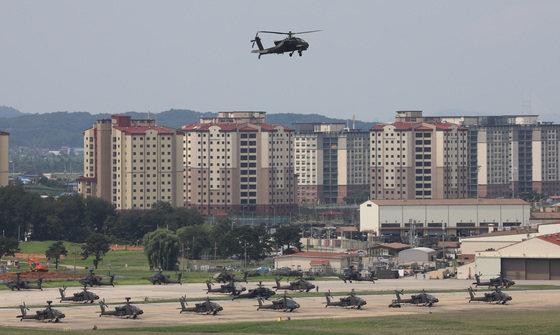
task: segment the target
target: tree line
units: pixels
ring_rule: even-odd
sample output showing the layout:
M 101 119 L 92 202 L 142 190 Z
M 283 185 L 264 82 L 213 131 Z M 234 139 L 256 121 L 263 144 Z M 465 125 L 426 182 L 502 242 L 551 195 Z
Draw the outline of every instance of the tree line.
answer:
M 168 269 L 174 266 L 181 252 L 186 258 L 199 259 L 227 258 L 234 256 L 247 261 L 264 259 L 274 249 L 290 248 L 290 245 L 300 249 L 300 228 L 296 226 L 280 227 L 273 235 L 263 226 L 235 226 L 228 217 L 218 219 L 216 224 L 205 223 L 204 218 L 196 209 L 174 208 L 164 202 L 158 202 L 149 210 L 136 210 L 116 211 L 111 203 L 100 198 L 84 198 L 79 195 L 67 195 L 56 198 L 43 198 L 18 186 L 0 187 L 0 228 L 4 237 L 19 240 L 51 240 L 83 243 L 93 236 L 101 236 L 111 243 L 144 245 L 151 267 Z

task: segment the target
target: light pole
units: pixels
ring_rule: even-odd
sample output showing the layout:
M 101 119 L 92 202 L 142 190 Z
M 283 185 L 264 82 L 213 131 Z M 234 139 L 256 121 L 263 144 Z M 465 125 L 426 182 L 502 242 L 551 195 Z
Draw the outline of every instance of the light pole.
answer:
M 513 166 L 512 167 L 512 176 L 511 180 L 512 186 L 512 198 L 515 198 L 515 189 L 514 180 L 515 170 L 517 170 L 517 167 Z
M 482 166 L 480 165 L 478 165 L 477 168 L 476 185 L 476 192 L 477 202 L 479 199 L 479 172 Z

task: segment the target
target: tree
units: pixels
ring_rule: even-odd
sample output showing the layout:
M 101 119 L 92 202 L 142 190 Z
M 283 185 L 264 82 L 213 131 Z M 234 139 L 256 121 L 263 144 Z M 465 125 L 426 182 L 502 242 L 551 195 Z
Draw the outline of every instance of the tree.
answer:
M 278 248 L 284 248 L 286 245 L 286 250 L 290 249 L 290 246 L 296 247 L 297 249 L 301 249 L 302 247 L 300 240 L 301 232 L 301 228 L 298 226 L 285 226 L 277 229 L 273 236 L 275 244 Z
M 231 243 L 228 245 L 230 253 L 238 256 L 240 258 L 248 261 L 253 260 L 259 260 L 263 259 L 271 252 L 270 237 L 265 227 L 261 225 L 252 227 L 248 226 L 243 226 L 238 228 L 234 228 L 230 233 L 227 239 Z
M 179 240 L 176 234 L 171 231 L 164 229 L 158 229 L 145 235 L 143 239 L 144 252 L 148 259 L 149 265 L 151 269 L 158 268 L 164 270 L 175 270 L 179 252 Z
M 17 239 L 13 238 L 0 236 L 0 259 L 4 256 L 15 256 L 15 253 L 19 251 L 19 243 Z
M 93 263 L 96 270 L 99 263 L 102 259 L 105 254 L 110 250 L 110 245 L 106 238 L 103 234 L 97 233 L 93 233 L 86 239 L 85 243 L 82 247 L 81 255 L 83 260 L 87 259 L 91 255 L 95 256 Z
M 214 247 L 214 241 L 211 236 L 212 236 L 212 226 L 204 224 L 206 225 L 197 225 L 182 227 L 177 230 L 177 235 L 182 245 L 187 248 L 188 254 L 192 259 L 200 259 L 202 255 L 206 254 L 207 255 L 211 252 Z
M 57 241 L 59 242 L 55 242 L 49 246 L 45 253 L 46 257 L 50 260 L 50 259 L 54 259 L 55 261 L 55 268 L 58 269 L 58 265 L 61 255 L 67 256 L 67 252 L 68 252 L 64 245 L 64 241 Z

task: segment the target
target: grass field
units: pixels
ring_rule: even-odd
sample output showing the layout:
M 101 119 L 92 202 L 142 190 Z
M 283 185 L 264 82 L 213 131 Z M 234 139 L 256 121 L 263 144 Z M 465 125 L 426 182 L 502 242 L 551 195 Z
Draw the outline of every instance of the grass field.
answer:
M 489 335 L 522 334 L 560 334 L 560 319 L 557 311 L 507 311 L 479 313 L 474 312 L 377 317 L 365 318 L 298 320 L 275 322 L 259 322 L 224 324 L 181 326 L 138 328 L 86 331 L 71 331 L 76 334 L 92 334 L 97 333 L 127 335 L 133 332 L 137 334 L 155 334 L 159 333 L 174 334 L 203 334 L 208 333 L 231 334 L 304 334 L 308 335 L 331 334 L 359 335 L 370 334 L 432 334 L 436 335 L 463 334 Z M 57 334 L 61 332 L 0 328 L 0 333 L 5 335 L 26 334 Z

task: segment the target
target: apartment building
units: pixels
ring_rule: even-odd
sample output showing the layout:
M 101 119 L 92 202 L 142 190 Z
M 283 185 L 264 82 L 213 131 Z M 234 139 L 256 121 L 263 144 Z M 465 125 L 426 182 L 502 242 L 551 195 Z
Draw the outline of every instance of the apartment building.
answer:
M 558 194 L 560 187 L 560 125 L 549 122 L 540 122 L 537 115 L 500 115 L 496 116 L 465 116 L 457 117 L 449 116 L 427 117 L 423 119 L 441 122 L 450 122 L 459 124 L 468 129 L 469 160 L 469 196 L 474 197 L 515 197 L 522 193 L 528 193 L 533 192 L 551 194 Z
M 176 207 L 183 205 L 183 191 L 182 178 L 183 172 L 182 159 L 182 134 L 173 129 L 157 126 L 155 120 L 132 120 L 130 116 L 122 115 L 113 115 L 110 120 L 98 120 L 94 126 L 83 133 L 84 139 L 84 175 L 78 179 L 78 192 L 86 197 L 100 197 L 114 204 L 116 209 L 120 210 L 129 209 L 148 209 L 158 201 L 167 202 Z
M 8 185 L 9 181 L 8 174 L 9 176 L 9 136 L 10 134 L 6 132 L 0 131 L 0 187 Z
M 468 196 L 468 189 L 467 176 L 468 171 L 467 142 L 467 129 L 456 124 L 445 122 L 424 122 L 421 111 L 404 111 L 397 113 L 396 122 L 389 124 L 379 124 L 370 129 L 370 198 L 381 200 L 416 199 L 460 199 Z
M 266 114 L 262 112 L 220 112 L 216 118 L 201 118 L 200 122 L 182 127 L 185 174 L 184 198 L 186 206 L 199 209 L 203 214 L 217 214 L 225 212 L 252 213 L 270 215 L 288 214 L 297 208 L 296 195 L 296 177 L 294 173 L 293 147 L 294 143 L 294 130 L 280 125 L 271 125 L 266 123 Z
M 298 203 L 343 203 L 345 197 L 361 192 L 367 192 L 369 188 L 369 132 L 349 128 L 342 123 L 300 123 L 295 126 L 296 130 L 294 151 L 295 172 L 298 177 Z

